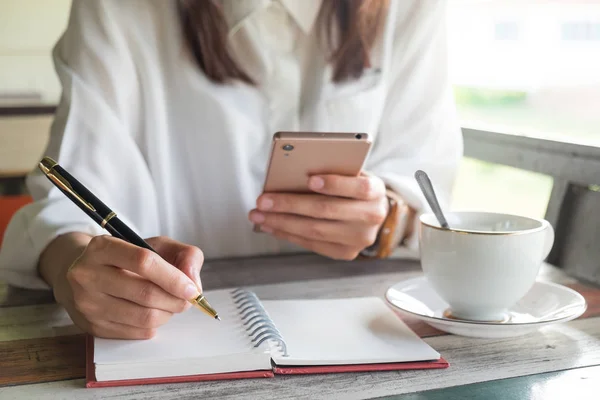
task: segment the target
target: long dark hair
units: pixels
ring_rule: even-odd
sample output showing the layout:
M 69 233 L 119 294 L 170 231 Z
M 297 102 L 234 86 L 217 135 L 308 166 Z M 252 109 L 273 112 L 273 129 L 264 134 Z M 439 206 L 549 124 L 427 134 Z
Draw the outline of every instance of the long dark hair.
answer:
M 370 65 L 369 52 L 375 41 L 385 16 L 389 0 L 323 0 L 319 16 L 319 25 L 325 33 L 330 52 L 330 61 L 333 66 L 333 81 L 339 82 L 360 77 L 364 69 Z M 224 83 L 234 80 L 239 80 L 254 85 L 253 79 L 235 62 L 227 44 L 228 27 L 219 5 L 213 0 L 178 0 L 178 8 L 184 40 L 199 67 L 213 82 Z M 339 41 L 337 45 L 332 41 L 337 30 Z

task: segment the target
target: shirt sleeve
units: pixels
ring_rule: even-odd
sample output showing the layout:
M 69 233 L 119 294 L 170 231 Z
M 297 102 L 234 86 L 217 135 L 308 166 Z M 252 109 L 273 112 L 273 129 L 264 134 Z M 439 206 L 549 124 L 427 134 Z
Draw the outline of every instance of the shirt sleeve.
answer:
M 134 61 L 127 42 L 132 35 L 124 30 L 128 25 L 119 9 L 119 1 L 89 1 L 73 0 L 67 29 L 57 43 L 52 54 L 56 72 L 60 80 L 63 91 L 51 129 L 49 141 L 45 154 L 54 159 L 118 214 L 121 219 L 144 236 L 156 235 L 158 231 L 156 199 L 149 168 L 136 142 L 141 126 L 141 108 L 139 82 Z M 39 256 L 49 242 L 59 235 L 77 231 L 95 235 L 107 233 L 48 181 L 37 168 L 27 177 L 26 184 L 34 202 L 19 210 L 9 222 L 0 251 L 0 279 L 15 286 L 47 290 L 47 285 L 39 275 L 37 267 Z
M 391 82 L 379 130 L 371 152 L 367 166 L 369 172 L 380 177 L 413 208 L 417 211 L 414 233 L 406 242 L 408 248 L 415 251 L 418 247 L 418 215 L 430 210 L 414 178 L 415 171 L 420 169 L 425 171 L 430 177 L 442 206 L 446 209 L 449 205 L 453 185 L 463 150 L 463 143 L 448 75 L 445 14 L 445 1 L 419 1 L 407 14 L 398 17 L 390 71 L 387 79 Z

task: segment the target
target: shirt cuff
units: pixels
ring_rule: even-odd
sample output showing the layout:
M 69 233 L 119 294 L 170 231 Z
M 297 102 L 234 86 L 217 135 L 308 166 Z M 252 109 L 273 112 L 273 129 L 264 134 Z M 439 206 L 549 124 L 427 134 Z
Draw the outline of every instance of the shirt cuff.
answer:
M 13 216 L 6 230 L 0 251 L 0 279 L 13 286 L 31 289 L 50 290 L 49 286 L 43 279 L 39 273 L 38 264 L 40 256 L 50 242 L 60 235 L 72 232 L 79 232 L 94 236 L 104 233 L 103 229 L 99 226 L 67 199 L 45 199 L 27 205 L 16 212 Z

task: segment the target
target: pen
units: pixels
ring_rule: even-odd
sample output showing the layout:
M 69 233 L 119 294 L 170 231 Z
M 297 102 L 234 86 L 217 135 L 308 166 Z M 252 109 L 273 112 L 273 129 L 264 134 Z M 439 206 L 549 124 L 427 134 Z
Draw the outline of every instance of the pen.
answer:
M 54 185 L 92 219 L 113 236 L 133 244 L 147 249 L 157 253 L 148 243 L 139 236 L 117 217 L 116 213 L 114 212 L 50 157 L 44 157 L 39 164 L 39 168 Z M 213 318 L 220 320 L 218 314 L 208 302 L 202 292 L 198 297 L 188 300 L 195 306 Z

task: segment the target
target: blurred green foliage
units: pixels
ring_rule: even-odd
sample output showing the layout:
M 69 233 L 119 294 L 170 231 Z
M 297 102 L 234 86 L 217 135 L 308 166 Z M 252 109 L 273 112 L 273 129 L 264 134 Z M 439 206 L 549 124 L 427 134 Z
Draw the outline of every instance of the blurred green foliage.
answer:
M 455 101 L 460 105 L 492 106 L 507 105 L 512 105 L 524 102 L 527 98 L 527 93 L 523 91 L 500 90 L 494 89 L 459 86 L 454 86 L 454 93 Z

